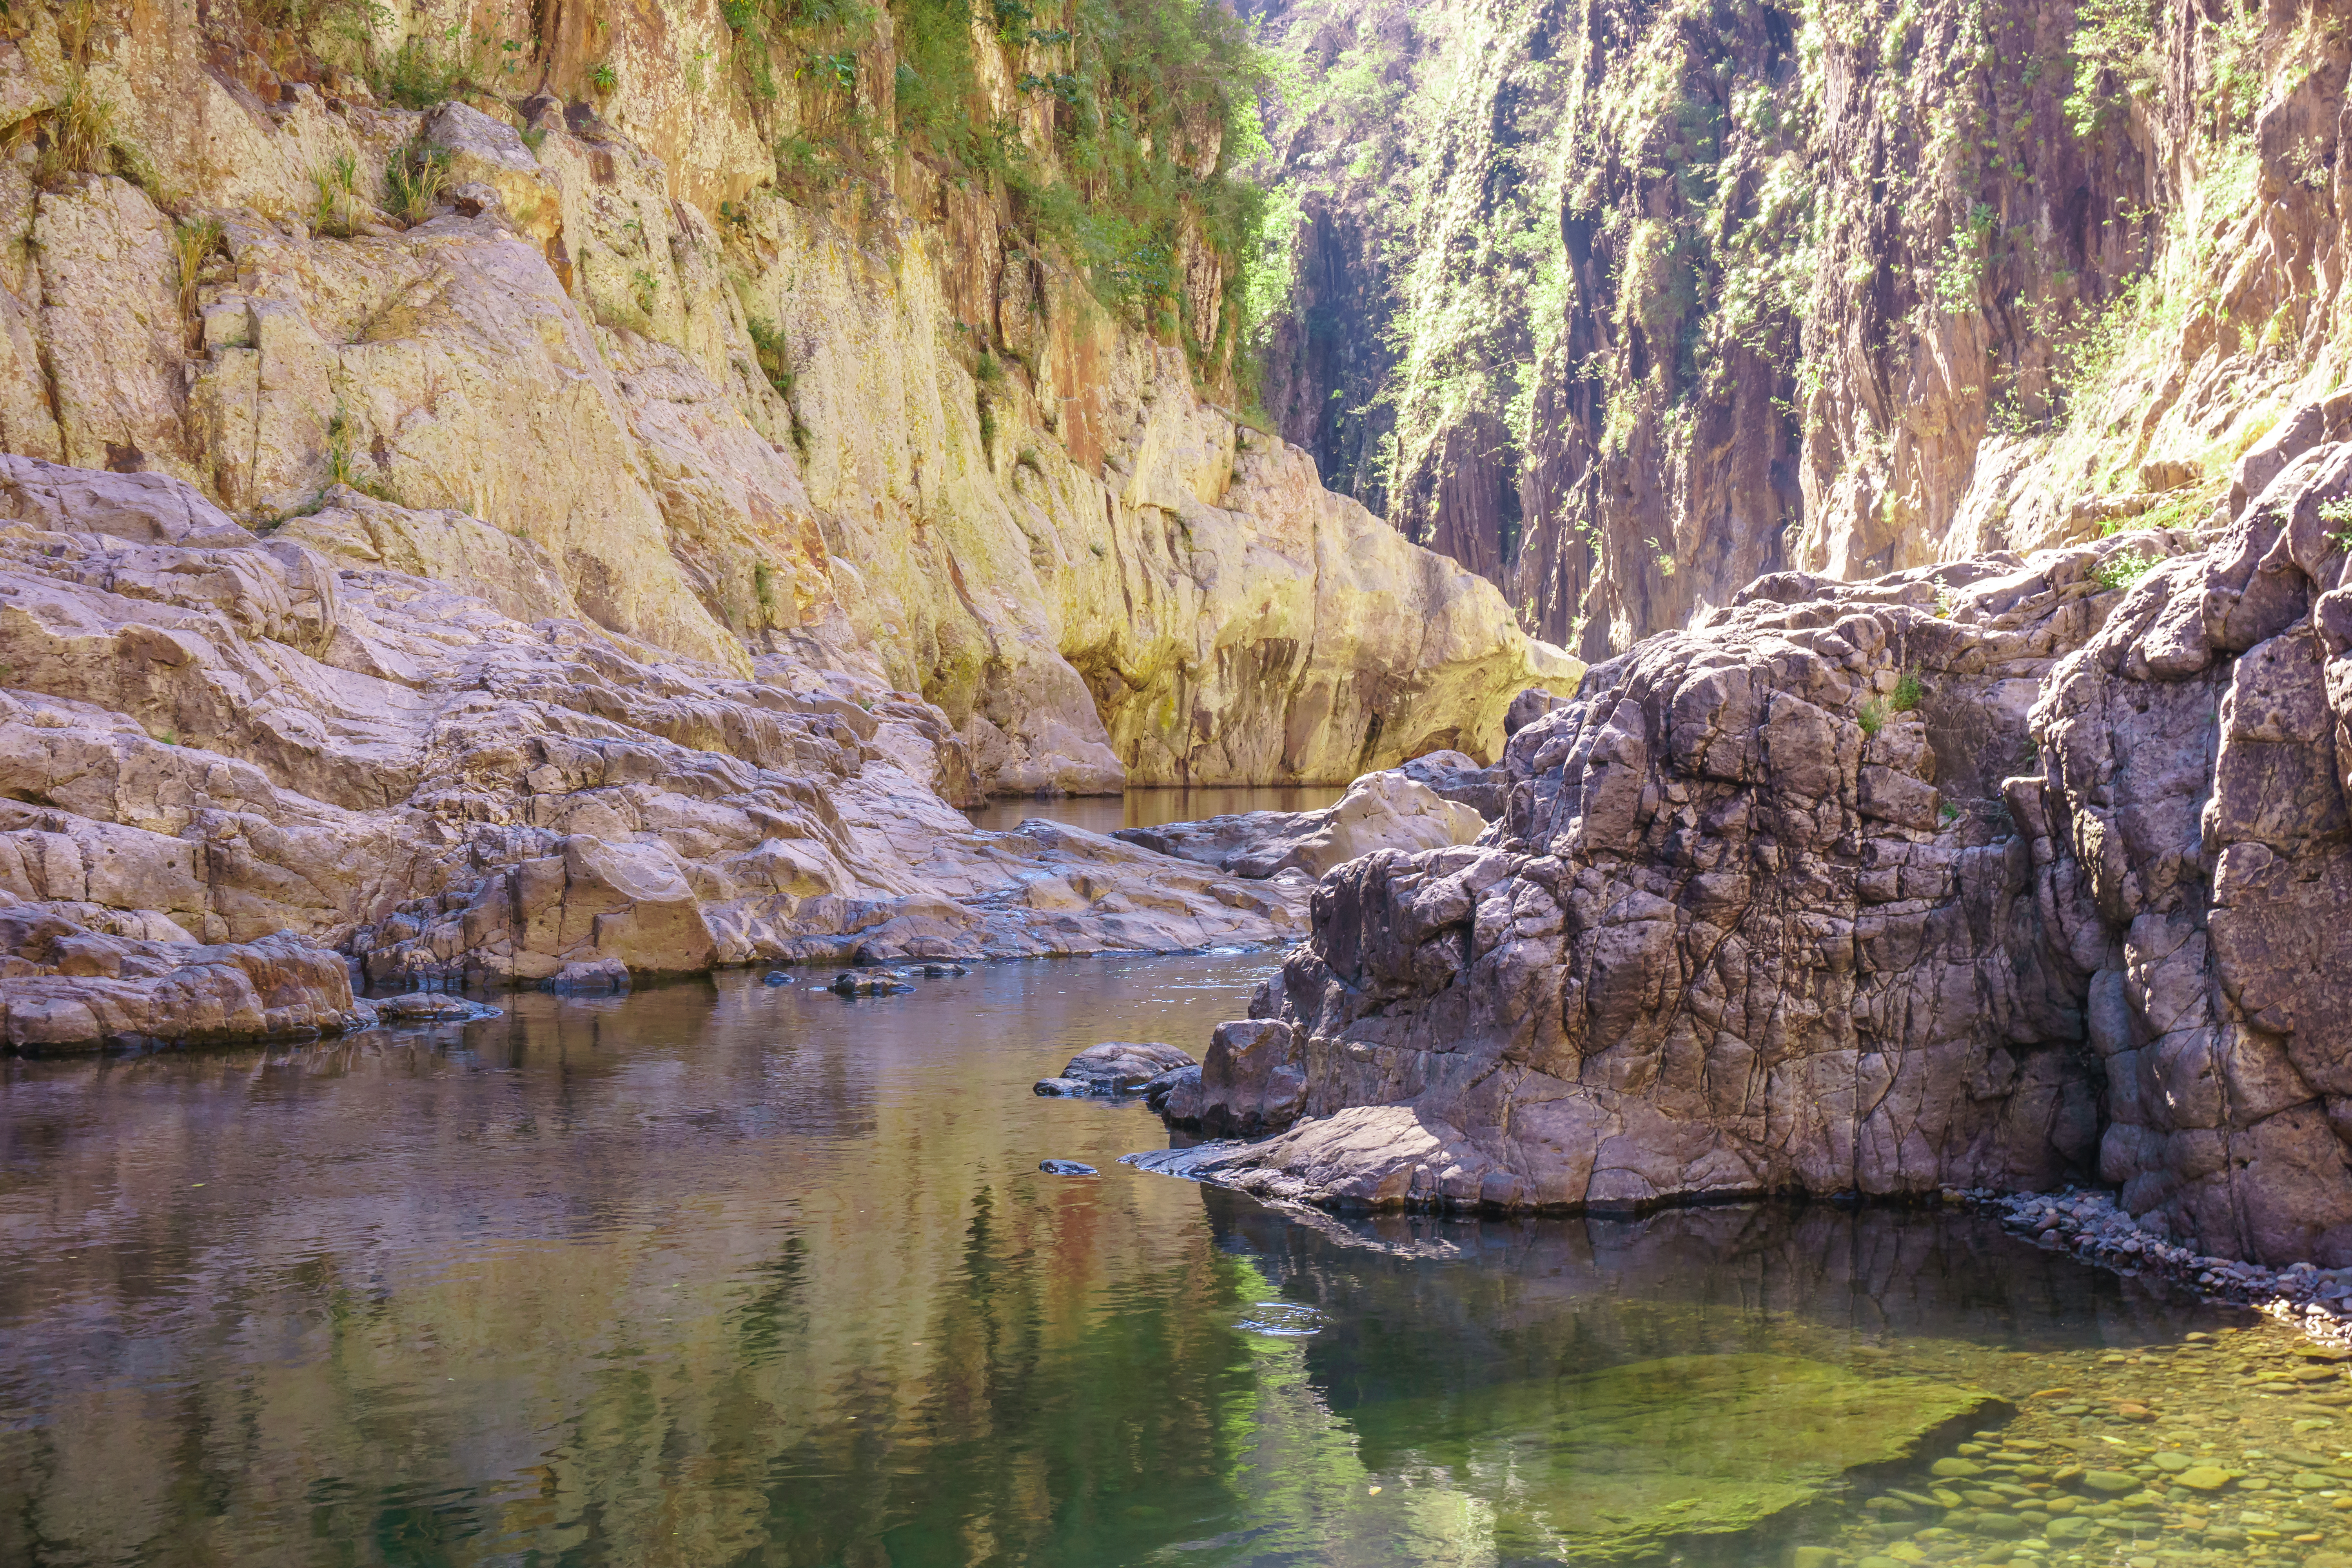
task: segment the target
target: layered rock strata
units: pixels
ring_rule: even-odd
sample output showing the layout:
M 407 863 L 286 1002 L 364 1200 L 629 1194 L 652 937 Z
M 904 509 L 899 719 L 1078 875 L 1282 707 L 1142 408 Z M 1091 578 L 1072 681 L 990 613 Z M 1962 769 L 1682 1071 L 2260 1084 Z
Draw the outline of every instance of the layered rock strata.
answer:
M 340 954 L 287 932 L 244 943 L 201 944 L 161 914 L 121 911 L 83 904 L 0 903 L 0 1045 L 26 1054 L 112 1047 L 133 1048 L 164 1042 L 201 1044 L 317 1038 L 374 1024 L 376 1010 L 353 996 L 349 968 Z
M 1033 820 L 1013 834 L 981 833 L 944 798 L 971 791 L 969 749 L 936 707 L 854 676 L 763 655 L 748 673 L 671 654 L 587 622 L 544 551 L 457 511 L 412 511 L 336 489 L 322 510 L 258 538 L 167 476 L 97 474 L 20 458 L 1 460 L 0 691 L 0 893 L 218 944 L 321 943 L 352 955 L 374 983 L 543 983 L 573 989 L 762 960 L 848 960 L 1155 950 L 1283 940 L 1303 930 L 1307 879 L 1244 880 L 1074 828 Z M 108 1025 L 115 1032 L 200 1037 L 213 1030 L 198 1009 L 184 1029 Z M 349 1011 L 349 982 L 333 958 L 340 990 L 321 1009 Z M 245 963 L 224 948 L 207 964 Z
M 1763 579 L 1688 632 L 1654 637 L 1591 673 L 1576 699 L 1513 738 L 1508 815 L 1475 845 L 1350 861 L 1317 889 L 1313 931 L 1252 1011 L 1286 1026 L 1306 1119 L 1265 1144 L 1184 1154 L 1206 1174 L 1266 1194 L 1349 1204 L 1625 1207 L 1769 1192 L 1921 1194 L 1946 1186 L 2037 1188 L 2096 1175 L 2143 1221 L 2218 1254 L 2352 1262 L 2352 952 L 2333 929 L 2352 891 L 2342 746 L 2352 705 L 2352 604 L 2346 574 L 2352 444 L 2293 452 L 2228 527 L 2201 540 L 2148 532 L 2025 558 L 1998 555 L 1846 586 L 1791 574 Z

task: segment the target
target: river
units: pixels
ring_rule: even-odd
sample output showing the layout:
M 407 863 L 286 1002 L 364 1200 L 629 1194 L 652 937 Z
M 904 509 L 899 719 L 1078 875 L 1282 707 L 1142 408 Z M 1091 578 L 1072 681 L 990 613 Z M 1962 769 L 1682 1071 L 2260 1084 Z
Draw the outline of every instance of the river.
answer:
M 850 1000 L 740 973 L 598 1001 L 513 995 L 497 1019 L 291 1047 L 0 1062 L 0 1562 L 11 1564 L 1479 1564 L 1580 1560 L 1617 1496 L 1671 1511 L 1809 1487 L 1819 1506 L 1727 1542 L 1723 1561 L 1786 1563 L 2299 1561 L 2339 1540 L 2336 1384 L 2305 1385 L 2291 1336 L 2042 1250 L 1958 1211 L 1748 1206 L 1609 1220 L 1354 1222 L 1286 1212 L 1117 1163 L 1166 1136 L 1141 1107 L 1037 1099 L 1029 1084 L 1104 1038 L 1160 1038 L 1198 1052 L 1214 1021 L 1239 1015 L 1270 953 L 988 964 L 899 996 Z M 1814 1430 L 1797 1400 L 1821 1377 L 1839 1398 L 1969 1386 L 2009 1400 L 1859 1488 L 1822 1468 L 1850 1421 Z M 1687 1379 L 1691 1354 L 1773 1390 L 1761 1426 L 1715 1384 L 1634 1434 L 1636 1460 L 1595 1451 L 1608 1376 L 1649 1390 Z M 2168 1489 L 2171 1451 L 2279 1477 L 2273 1498 Z M 2126 1475 L 2126 1498 L 2082 1489 L 2103 1463 Z M 1047 1157 L 1094 1164 L 1092 1178 L 1043 1174 Z

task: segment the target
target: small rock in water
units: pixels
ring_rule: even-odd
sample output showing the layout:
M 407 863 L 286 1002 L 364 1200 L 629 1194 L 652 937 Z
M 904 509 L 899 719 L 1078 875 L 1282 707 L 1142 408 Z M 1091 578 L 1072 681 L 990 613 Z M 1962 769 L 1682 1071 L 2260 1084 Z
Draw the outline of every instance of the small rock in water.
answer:
M 421 991 L 378 1000 L 373 1004 L 382 1020 L 403 1022 L 468 1022 L 499 1016 L 499 1009 L 446 994 Z
M 763 984 L 770 986 L 786 986 L 795 984 L 793 978 L 782 971 L 771 971 L 763 977 Z
M 1076 1176 L 1080 1175 L 1090 1176 L 1098 1174 L 1095 1168 L 1080 1162 L 1059 1159 L 1048 1159 L 1040 1162 L 1039 1166 L 1040 1171 L 1049 1174 Z
M 848 997 L 898 994 L 911 992 L 913 987 L 898 977 L 887 972 L 858 973 L 845 972 L 838 975 L 829 988 L 835 994 Z
M 1071 1058 L 1057 1076 L 1035 1083 L 1034 1092 L 1041 1096 L 1093 1095 L 1112 1098 L 1137 1092 L 1171 1070 L 1194 1065 L 1187 1053 L 1162 1043 L 1108 1042 L 1086 1049 Z
M 940 978 L 966 975 L 970 973 L 969 968 L 961 963 L 930 963 L 923 965 L 921 972 L 926 978 Z

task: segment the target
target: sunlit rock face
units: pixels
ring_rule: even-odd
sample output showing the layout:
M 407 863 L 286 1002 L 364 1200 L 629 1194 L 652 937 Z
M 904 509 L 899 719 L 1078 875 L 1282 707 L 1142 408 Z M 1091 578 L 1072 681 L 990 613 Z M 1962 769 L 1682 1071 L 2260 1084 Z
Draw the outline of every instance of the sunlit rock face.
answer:
M 1124 784 L 1338 784 L 1438 746 L 1494 757 L 1508 701 L 1531 682 L 1574 679 L 1573 662 L 1524 636 L 1498 590 L 1322 488 L 1304 454 L 1235 422 L 1226 360 L 1200 359 L 1096 299 L 1086 279 L 1019 228 L 1009 195 L 895 157 L 809 192 L 779 176 L 776 137 L 823 121 L 822 88 L 796 76 L 762 98 L 706 57 L 735 52 L 717 10 L 523 31 L 538 91 L 402 109 L 338 67 L 331 37 L 251 35 L 235 14 L 141 11 L 94 31 L 36 5 L 19 21 L 0 127 L 37 131 L 78 81 L 111 108 L 115 151 L 62 169 L 25 138 L 0 180 L 0 449 L 79 467 L 175 476 L 240 523 L 262 528 L 312 508 L 337 481 L 416 511 L 458 513 L 536 547 L 580 619 L 744 679 L 757 658 L 785 655 L 931 702 L 965 746 L 976 787 L 998 793 L 1114 793 Z M 993 113 L 1050 163 L 1057 143 L 1034 96 L 983 69 Z M 1227 258 L 1195 245 L 1180 266 L 1213 313 L 1187 329 L 1211 344 Z M 446 161 L 449 190 L 409 206 L 394 176 L 426 154 Z M 429 56 L 447 22 L 420 12 L 380 18 L 382 57 L 414 32 Z M 887 84 L 897 64 L 887 20 L 877 23 L 859 71 Z
M 258 539 L 175 479 L 0 460 L 0 890 L 78 923 L 127 918 L 137 962 L 256 968 L 242 947 L 157 956 L 148 947 L 301 939 L 272 963 L 324 961 L 340 992 L 310 1004 L 321 1019 L 225 1025 L 194 1004 L 177 1028 L 163 1005 L 76 1038 L 264 1037 L 298 1032 L 352 1005 L 340 947 L 375 982 L 608 984 L 760 960 L 909 957 L 1174 949 L 1283 939 L 1303 931 L 1306 878 L 1248 880 L 1049 822 L 982 834 L 947 802 L 971 792 L 969 751 L 938 710 L 916 698 L 765 655 L 746 674 L 605 632 L 583 617 L 546 552 L 457 512 L 415 512 L 337 489 L 323 510 Z M 56 985 L 0 976 L 11 1004 Z
M 1269 1143 L 1211 1157 L 1209 1173 L 1263 1192 L 1374 1205 L 1630 1205 L 1776 1191 L 1906 1194 L 1955 1186 L 2035 1187 L 2095 1176 L 2122 1185 L 2127 1206 L 2211 1250 L 2270 1259 L 2352 1260 L 2345 991 L 2352 952 L 2332 932 L 2352 890 L 2340 742 L 2352 703 L 2344 539 L 2326 509 L 2352 489 L 2352 446 L 2319 444 L 2286 458 L 2228 527 L 2200 538 L 2147 532 L 2032 557 L 1999 556 L 1846 586 L 1790 574 L 1760 580 L 1733 606 L 1593 669 L 1574 700 L 1513 738 L 1509 813 L 1477 845 L 1352 861 L 1318 888 L 1313 931 L 1256 1009 L 1293 1025 L 1307 1118 Z

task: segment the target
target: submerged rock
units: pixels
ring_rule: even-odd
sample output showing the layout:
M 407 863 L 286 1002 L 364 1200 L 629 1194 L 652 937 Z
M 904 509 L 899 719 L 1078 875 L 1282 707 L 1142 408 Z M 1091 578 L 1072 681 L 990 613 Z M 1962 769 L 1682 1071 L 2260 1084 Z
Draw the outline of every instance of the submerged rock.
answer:
M 1039 1162 L 1039 1171 L 1051 1174 L 1075 1176 L 1092 1176 L 1097 1174 L 1097 1169 L 1081 1162 L 1061 1159 L 1048 1159 Z
M 1191 1055 L 1163 1043 L 1106 1042 L 1088 1048 L 1071 1058 L 1058 1076 L 1037 1081 L 1034 1093 L 1048 1097 L 1114 1097 L 1136 1093 L 1168 1072 L 1192 1065 Z
M 1991 1393 L 1915 1376 L 1870 1377 L 1817 1361 L 1771 1354 L 1678 1355 L 1572 1376 L 1511 1382 L 1466 1397 L 1366 1402 L 1349 1412 L 1368 1469 L 1413 1467 L 1510 1474 L 1493 1528 L 1498 1544 L 1543 1544 L 1543 1559 L 1593 1565 L 1629 1565 L 1763 1547 L 1848 1485 L 1850 1477 L 1906 1464 L 2011 1412 Z
M 844 997 L 862 997 L 909 994 L 916 988 L 896 973 L 842 973 L 825 988 L 835 994 Z
M 781 971 L 771 971 L 763 977 L 762 984 L 767 986 L 773 987 L 789 986 L 796 984 L 794 977 Z
M 380 1019 L 386 1022 L 415 1022 L 458 1023 L 472 1022 L 501 1016 L 500 1009 L 445 993 L 417 992 L 372 1001 Z

